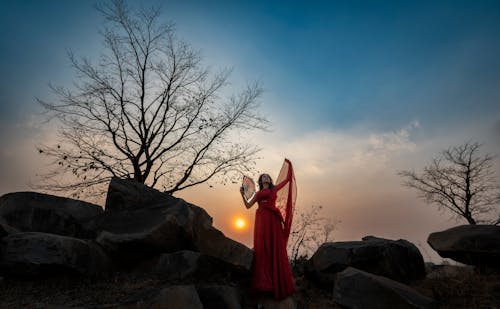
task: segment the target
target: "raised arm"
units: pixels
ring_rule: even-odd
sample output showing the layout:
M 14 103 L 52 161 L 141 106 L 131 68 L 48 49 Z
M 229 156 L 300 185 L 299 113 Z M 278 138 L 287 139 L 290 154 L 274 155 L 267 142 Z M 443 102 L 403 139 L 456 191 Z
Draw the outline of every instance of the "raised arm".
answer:
M 244 196 L 244 192 L 243 187 L 240 187 L 240 192 L 244 203 L 247 209 L 251 208 L 255 203 L 257 199 L 257 194 L 254 194 L 250 201 L 247 201 Z
M 285 179 L 280 182 L 281 183 L 276 184 L 274 189 L 277 191 L 281 189 L 283 187 L 290 181 L 292 177 L 292 173 L 291 162 L 287 159 L 285 159 L 285 161 L 288 165 L 287 175 L 286 175 Z

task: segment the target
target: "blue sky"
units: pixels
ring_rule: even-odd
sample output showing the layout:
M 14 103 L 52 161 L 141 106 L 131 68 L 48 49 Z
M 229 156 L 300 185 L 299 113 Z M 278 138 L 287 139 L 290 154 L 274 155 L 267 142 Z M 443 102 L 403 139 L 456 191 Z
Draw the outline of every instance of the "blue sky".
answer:
M 260 80 L 266 90 L 262 98 L 262 110 L 274 124 L 272 132 L 253 136 L 264 151 L 259 168 L 276 174 L 284 155 L 295 163 L 299 187 L 299 202 L 304 205 L 323 204 L 327 214 L 343 221 L 337 237 L 341 239 L 354 239 L 370 234 L 395 238 L 404 238 L 424 243 L 427 232 L 455 224 L 449 217 L 418 201 L 413 192 L 403 190 L 395 174 L 398 169 L 420 168 L 442 149 L 470 140 L 483 142 L 485 151 L 500 155 L 500 2 L 493 1 L 134 1 L 134 5 L 162 3 L 165 20 L 174 21 L 179 36 L 201 51 L 208 66 L 233 68 L 232 80 L 235 91 L 248 82 Z M 102 47 L 99 31 L 103 20 L 94 8 L 95 0 L 68 1 L 2 0 L 0 4 L 0 137 L 3 148 L 0 152 L 0 169 L 4 174 L 0 183 L 0 194 L 27 189 L 26 183 L 43 167 L 34 153 L 34 145 L 45 137 L 36 123 L 38 109 L 34 98 L 51 99 L 48 82 L 70 86 L 74 76 L 65 52 L 69 48 L 79 55 L 96 59 Z M 208 191 L 202 186 L 183 195 L 189 200 L 206 206 L 218 226 L 228 233 L 228 223 L 218 218 L 240 212 L 219 206 L 238 203 L 237 187 Z M 249 244 L 249 232 L 245 235 L 229 234 Z
M 447 122 L 458 123 L 465 119 L 498 113 L 500 70 L 500 5 L 495 1 L 318 1 L 314 2 L 222 1 L 143 1 L 144 5 L 161 2 L 166 18 L 176 22 L 179 35 L 202 51 L 208 65 L 234 67 L 236 80 L 261 80 L 274 104 L 269 111 L 278 111 L 301 116 L 302 129 L 307 130 L 319 126 L 348 127 L 362 122 L 376 129 L 387 129 L 416 119 L 431 126 L 442 126 Z M 68 48 L 83 56 L 94 56 L 99 52 L 101 17 L 93 8 L 95 1 L 1 1 L 1 42 L 0 61 L 4 73 L 1 77 L 1 112 L 3 120 L 20 117 L 34 105 L 33 97 L 48 97 L 47 82 L 63 83 L 73 78 L 65 53 Z

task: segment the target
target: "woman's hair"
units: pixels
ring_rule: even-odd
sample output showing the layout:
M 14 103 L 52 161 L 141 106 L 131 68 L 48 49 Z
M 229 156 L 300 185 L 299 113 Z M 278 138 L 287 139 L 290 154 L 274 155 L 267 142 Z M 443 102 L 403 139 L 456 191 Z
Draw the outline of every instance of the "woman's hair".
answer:
M 261 174 L 258 179 L 258 184 L 261 191 L 263 188 L 262 177 L 265 175 L 267 175 L 269 177 L 270 181 L 269 185 L 269 189 L 273 189 L 274 186 L 272 178 L 267 174 Z

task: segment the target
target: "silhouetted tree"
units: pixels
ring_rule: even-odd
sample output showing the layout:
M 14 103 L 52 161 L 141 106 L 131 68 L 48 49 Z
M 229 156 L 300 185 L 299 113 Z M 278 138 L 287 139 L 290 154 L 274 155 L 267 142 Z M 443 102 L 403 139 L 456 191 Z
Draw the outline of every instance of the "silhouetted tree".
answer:
M 475 224 L 486 221 L 479 217 L 491 216 L 493 211 L 498 209 L 500 201 L 500 188 L 494 176 L 493 157 L 488 154 L 483 156 L 479 155 L 480 144 L 468 142 L 462 145 L 443 151 L 439 157 L 435 158 L 431 164 L 425 167 L 421 174 L 414 171 L 402 171 L 398 174 L 405 179 L 404 185 L 416 190 L 420 197 L 426 201 L 437 205 L 441 208 L 449 210 L 457 216 L 466 219 L 469 224 Z M 491 220 L 487 222 L 494 224 L 499 222 Z
M 38 151 L 52 159 L 53 169 L 42 176 L 44 180 L 39 187 L 54 191 L 68 191 L 79 192 L 83 189 L 106 183 L 114 176 L 135 180 L 171 193 L 212 180 L 226 180 L 237 171 L 246 171 L 252 167 L 258 148 L 238 140 L 238 133 L 252 129 L 265 129 L 269 122 L 256 112 L 262 89 L 258 84 L 248 85 L 241 93 L 231 96 L 224 95 L 228 85 L 229 70 L 212 73 L 202 63 L 200 53 L 176 37 L 173 25 L 160 22 L 161 13 L 158 8 L 132 10 L 121 0 L 115 0 L 96 6 L 107 22 L 101 33 L 104 40 L 103 52 L 96 64 L 85 58 L 78 58 L 69 51 L 69 58 L 76 73 L 76 81 L 71 89 L 51 86 L 58 99 L 54 102 L 48 102 L 38 99 L 50 118 L 58 120 L 60 125 L 59 138 L 55 145 L 40 145 Z
M 314 205 L 309 208 L 300 212 L 293 217 L 295 217 L 289 239 L 288 251 L 290 259 L 294 265 L 300 260 L 306 258 L 317 250 L 321 244 L 334 240 L 332 233 L 340 222 L 340 221 L 329 218 L 323 217 L 319 214 L 323 206 Z

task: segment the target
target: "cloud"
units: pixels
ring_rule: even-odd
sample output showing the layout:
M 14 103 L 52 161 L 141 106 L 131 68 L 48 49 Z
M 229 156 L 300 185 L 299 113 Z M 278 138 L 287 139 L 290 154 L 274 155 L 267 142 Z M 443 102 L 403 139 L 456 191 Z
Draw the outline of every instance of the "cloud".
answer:
M 36 150 L 36 146 L 43 141 L 55 140 L 56 138 L 54 129 L 48 126 L 42 129 L 40 126 L 40 121 L 34 116 L 26 116 L 24 120 L 14 125 L 3 125 L 0 129 L 0 137 L 2 141 L 2 146 L 0 150 L 0 169 L 2 177 L 0 177 L 0 195 L 5 193 L 24 190 L 29 190 L 29 184 L 36 179 L 36 174 L 41 172 L 45 167 L 47 163 L 46 159 L 38 154 Z
M 274 133 L 255 139 L 263 150 L 261 154 L 263 158 L 258 164 L 259 172 L 266 171 L 272 174 L 277 174 L 280 165 L 284 157 L 291 159 L 294 164 L 298 179 L 306 183 L 321 186 L 325 181 L 329 183 L 342 182 L 363 178 L 371 174 L 375 174 L 387 168 L 395 159 L 416 151 L 417 146 L 411 135 L 420 128 L 418 121 L 414 121 L 403 127 L 389 132 L 372 132 L 360 128 L 349 130 L 339 130 L 327 129 L 304 133 L 303 135 L 292 137 L 286 136 L 282 133 Z
M 343 221 L 333 235 L 338 240 L 358 240 L 367 234 L 396 239 L 403 238 L 421 246 L 435 262 L 440 260 L 425 242 L 428 234 L 461 223 L 450 219 L 449 214 L 439 212 L 435 207 L 418 200 L 415 193 L 401 186 L 401 180 L 397 174 L 398 169 L 420 169 L 443 149 L 460 143 L 471 138 L 486 136 L 485 132 L 498 132 L 498 122 L 488 122 L 481 124 L 470 124 L 461 128 L 452 128 L 443 132 L 430 131 L 416 120 L 403 126 L 386 131 L 375 131 L 362 127 L 340 130 L 327 128 L 300 134 L 291 134 L 283 123 L 278 123 L 280 129 L 270 133 L 262 132 L 247 134 L 248 141 L 257 143 L 262 149 L 255 174 L 250 176 L 257 177 L 260 172 L 267 172 L 276 177 L 285 157 L 291 159 L 294 165 L 299 189 L 297 211 L 315 205 L 323 205 L 323 216 Z M 37 144 L 55 140 L 55 130 L 48 128 L 41 130 L 37 125 L 36 119 L 30 119 L 17 126 L 2 130 L 3 147 L 0 151 L 0 168 L 2 172 L 0 183 L 0 194 L 29 189 L 27 185 L 46 164 L 34 149 Z M 247 210 L 243 205 L 238 190 L 239 183 L 211 188 L 202 184 L 178 195 L 190 202 L 205 208 L 214 219 L 214 224 L 230 237 L 252 247 L 254 209 Z M 250 223 L 247 230 L 239 232 L 233 230 L 231 220 L 243 214 Z M 498 145 L 487 141 L 480 140 L 490 147 L 487 151 L 498 149 Z
M 321 204 L 333 216 L 342 216 L 342 211 L 353 215 L 358 209 L 368 215 L 372 215 L 374 204 L 387 204 L 401 191 L 400 180 L 396 174 L 397 170 L 404 167 L 404 158 L 418 151 L 418 146 L 411 136 L 420 129 L 419 121 L 413 121 L 405 126 L 392 131 L 384 132 L 371 132 L 362 128 L 340 131 L 327 129 L 303 134 L 294 138 L 287 138 L 276 135 L 261 138 L 262 155 L 264 159 L 259 162 L 259 172 L 266 171 L 277 176 L 283 157 L 289 157 L 294 165 L 299 188 L 298 201 L 299 207 L 308 207 L 314 204 Z
M 283 158 L 288 157 L 294 165 L 298 186 L 298 211 L 314 205 L 323 205 L 323 216 L 343 221 L 334 233 L 337 240 L 358 240 L 365 235 L 373 235 L 395 239 L 403 238 L 421 246 L 427 253 L 426 259 L 440 260 L 436 254 L 429 248 L 425 241 L 429 233 L 450 227 L 459 223 L 450 219 L 450 214 L 441 213 L 433 206 L 427 205 L 417 198 L 415 193 L 401 185 L 402 179 L 396 174 L 399 170 L 415 168 L 420 169 L 444 148 L 461 142 L 465 134 L 460 130 L 455 130 L 456 135 L 435 135 L 431 137 L 424 127 L 416 120 L 398 128 L 387 131 L 377 132 L 361 127 L 346 130 L 324 129 L 293 136 L 288 135 L 286 130 L 261 135 L 255 138 L 263 149 L 261 154 L 263 159 L 258 162 L 259 173 L 265 171 L 277 176 Z M 478 131 L 467 133 L 474 136 Z

